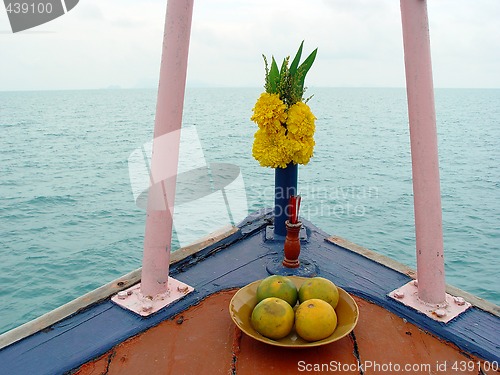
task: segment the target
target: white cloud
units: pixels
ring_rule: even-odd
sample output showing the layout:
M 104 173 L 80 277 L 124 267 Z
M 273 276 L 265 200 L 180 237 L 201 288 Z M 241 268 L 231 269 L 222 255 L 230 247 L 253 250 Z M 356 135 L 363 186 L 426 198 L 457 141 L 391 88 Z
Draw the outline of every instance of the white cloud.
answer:
M 195 0 L 189 60 L 188 81 L 192 84 L 231 86 L 261 86 L 263 82 L 263 62 L 260 54 L 275 55 L 279 61 L 287 55 L 293 55 L 301 41 L 305 40 L 305 55 L 318 46 L 317 60 L 307 79 L 307 86 L 404 86 L 403 52 L 399 2 L 394 0 L 252 0 Z M 131 87 L 157 84 L 166 1 L 152 0 L 87 0 L 81 2 L 66 15 L 46 24 L 25 32 L 11 34 L 6 13 L 0 12 L 0 43 L 2 54 L 0 61 L 0 90 L 35 89 L 96 88 L 112 85 Z M 493 0 L 476 0 L 472 6 L 469 0 L 442 0 L 428 2 L 435 87 L 500 87 L 500 48 L 500 23 L 495 19 L 500 12 L 500 2 Z

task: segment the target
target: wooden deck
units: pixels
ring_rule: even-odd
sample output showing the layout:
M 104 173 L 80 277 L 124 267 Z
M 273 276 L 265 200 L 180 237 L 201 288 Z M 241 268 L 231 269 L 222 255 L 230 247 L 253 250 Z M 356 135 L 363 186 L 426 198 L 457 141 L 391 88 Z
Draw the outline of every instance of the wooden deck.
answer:
M 235 291 L 231 290 L 213 294 L 200 303 L 147 331 L 120 344 L 96 360 L 81 367 L 75 374 L 82 375 L 106 374 L 110 375 L 163 374 L 228 374 L 249 375 L 274 373 L 287 374 L 338 372 L 348 374 L 382 374 L 404 372 L 412 374 L 492 374 L 497 372 L 484 370 L 484 361 L 461 352 L 458 348 L 423 331 L 414 325 L 376 305 L 355 297 L 360 310 L 360 320 L 351 335 L 333 343 L 320 347 L 301 349 L 278 348 L 255 340 L 241 332 L 231 320 L 228 311 L 229 302 Z
M 388 297 L 388 293 L 410 281 L 415 274 L 412 270 L 339 238 L 330 236 L 306 221 L 307 235 L 302 244 L 301 258 L 314 263 L 318 275 L 332 280 L 356 299 L 360 309 L 359 322 L 352 334 L 336 342 L 318 348 L 298 349 L 278 348 L 256 341 L 236 328 L 229 315 L 229 302 L 236 290 L 254 281 L 268 276 L 267 267 L 282 257 L 282 241 L 267 238 L 266 229 L 271 219 L 270 211 L 262 211 L 250 216 L 239 226 L 214 239 L 208 239 L 200 246 L 181 250 L 172 254 L 171 276 L 193 287 L 194 291 L 175 303 L 145 318 L 123 309 L 109 300 L 110 295 L 138 281 L 140 271 L 135 272 L 24 327 L 0 336 L 0 374 L 19 375 L 90 374 L 200 374 L 329 373 L 380 374 L 405 372 L 411 374 L 492 374 L 500 361 L 500 328 L 499 307 L 455 290 L 475 306 L 447 324 L 437 322 Z

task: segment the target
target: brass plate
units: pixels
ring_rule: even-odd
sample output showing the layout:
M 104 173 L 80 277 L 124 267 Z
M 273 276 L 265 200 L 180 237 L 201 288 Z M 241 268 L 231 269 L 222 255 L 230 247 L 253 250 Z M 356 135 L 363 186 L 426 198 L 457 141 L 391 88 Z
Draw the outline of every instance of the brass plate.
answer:
M 298 336 L 294 328 L 288 336 L 278 340 L 274 340 L 263 336 L 252 327 L 251 320 L 251 313 L 257 302 L 256 297 L 256 290 L 261 280 L 257 280 L 241 288 L 232 298 L 229 305 L 229 311 L 232 319 L 237 326 L 247 335 L 259 341 L 276 346 L 298 348 L 319 346 L 331 343 L 344 337 L 350 333 L 357 324 L 359 312 L 358 306 L 354 300 L 346 291 L 339 287 L 339 302 L 336 308 L 338 323 L 336 328 L 332 335 L 324 339 L 312 342 L 307 341 Z M 294 276 L 286 276 L 293 281 L 298 289 L 307 278 Z

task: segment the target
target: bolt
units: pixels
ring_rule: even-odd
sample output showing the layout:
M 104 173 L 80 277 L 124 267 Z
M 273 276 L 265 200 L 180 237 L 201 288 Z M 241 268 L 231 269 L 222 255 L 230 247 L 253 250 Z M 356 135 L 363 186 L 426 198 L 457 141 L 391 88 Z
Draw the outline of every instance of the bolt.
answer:
M 445 317 L 447 313 L 446 312 L 444 309 L 438 309 L 434 311 L 435 315 L 440 318 L 441 318 Z
M 188 290 L 188 286 L 180 286 L 180 284 L 177 288 L 177 291 L 182 293 L 186 293 Z
M 122 300 L 127 298 L 128 296 L 128 295 L 127 291 L 120 291 L 119 293 L 118 291 L 117 297 L 118 295 L 118 299 L 122 299 Z
M 150 302 L 144 302 L 144 303 L 142 307 L 143 312 L 148 312 L 152 310 L 153 308 L 153 304 Z
M 393 296 L 398 299 L 403 299 L 405 295 L 404 292 L 400 291 L 401 290 L 396 290 L 395 292 L 394 290 Z
M 457 305 L 461 306 L 465 305 L 465 299 L 461 297 L 454 297 L 454 301 Z

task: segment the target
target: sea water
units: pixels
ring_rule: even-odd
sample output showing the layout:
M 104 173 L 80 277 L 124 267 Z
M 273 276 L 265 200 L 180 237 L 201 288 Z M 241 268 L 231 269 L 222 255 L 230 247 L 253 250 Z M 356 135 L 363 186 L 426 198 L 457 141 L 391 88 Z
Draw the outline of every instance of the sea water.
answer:
M 129 159 L 134 150 L 145 150 L 153 135 L 156 100 L 156 89 L 138 90 L 53 91 L 39 92 L 0 92 L 0 307 L 0 333 L 41 315 L 140 266 L 144 239 L 145 211 L 137 204 L 131 184 Z M 307 95 L 315 94 L 309 103 L 317 119 L 315 156 L 308 165 L 299 167 L 299 191 L 302 196 L 301 215 L 328 233 L 337 235 L 415 268 L 415 245 L 410 145 L 405 89 L 309 88 Z M 500 300 L 497 256 L 500 245 L 500 108 L 500 90 L 462 89 L 437 89 L 435 94 L 438 132 L 446 274 L 447 282 L 497 304 Z M 206 165 L 226 163 L 237 166 L 244 185 L 245 210 L 252 211 L 273 205 L 274 170 L 260 167 L 250 154 L 256 125 L 250 121 L 251 110 L 262 89 L 256 88 L 189 88 L 186 93 L 183 126 L 192 130 Z M 214 221 L 221 226 L 229 223 L 212 220 L 215 215 L 193 209 L 190 218 L 195 233 L 201 222 Z M 208 198 L 201 197 L 195 207 L 202 207 Z M 177 195 L 181 200 L 184 189 L 178 187 Z M 174 247 L 181 245 L 176 235 Z

